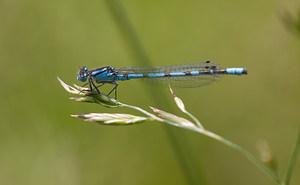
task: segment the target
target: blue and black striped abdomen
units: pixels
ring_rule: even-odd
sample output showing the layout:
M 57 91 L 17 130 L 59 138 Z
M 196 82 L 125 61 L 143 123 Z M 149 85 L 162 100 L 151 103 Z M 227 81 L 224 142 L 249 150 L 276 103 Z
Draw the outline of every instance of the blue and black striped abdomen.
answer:
M 100 94 L 100 92 L 94 83 L 94 82 L 103 84 L 108 83 L 114 84 L 116 85 L 114 89 L 118 86 L 116 81 L 123 81 L 133 79 L 142 79 L 143 81 L 166 86 L 170 85 L 173 87 L 198 87 L 210 84 L 214 82 L 219 80 L 224 74 L 237 75 L 247 74 L 247 70 L 243 68 L 220 68 L 219 63 L 208 61 L 203 62 L 198 62 L 185 65 L 170 66 L 152 67 L 132 67 L 114 68 L 110 66 L 103 67 L 88 71 L 87 67 L 81 67 L 79 72 L 77 76 L 77 79 L 82 82 L 88 81 L 91 91 L 94 86 Z
M 233 68 L 221 69 L 218 63 L 209 61 L 203 62 L 198 62 L 185 65 L 172 66 L 150 67 L 127 67 L 114 69 L 118 72 L 116 79 L 117 80 L 142 79 L 143 81 L 156 84 L 163 85 L 170 85 L 173 87 L 198 87 L 210 84 L 214 82 L 218 81 L 223 74 L 233 74 L 238 75 L 247 73 L 246 69 L 240 68 Z

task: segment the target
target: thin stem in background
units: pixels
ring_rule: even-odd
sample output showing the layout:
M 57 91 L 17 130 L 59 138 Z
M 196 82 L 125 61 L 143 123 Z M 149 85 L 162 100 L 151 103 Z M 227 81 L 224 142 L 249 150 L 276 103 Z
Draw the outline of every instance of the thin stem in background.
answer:
M 298 136 L 298 137 L 293 151 L 291 156 L 289 160 L 288 166 L 285 174 L 284 179 L 283 181 L 284 185 L 288 185 L 289 184 L 292 172 L 293 169 L 295 164 L 296 164 L 296 160 L 299 152 L 300 146 L 300 131 L 299 129 Z
M 172 147 L 174 155 L 176 156 L 180 165 L 181 165 L 182 171 L 188 183 L 196 185 L 200 184 L 204 185 L 204 179 L 199 170 L 194 156 L 192 154 L 190 147 L 189 147 L 183 132 L 175 129 L 170 128 L 164 125 L 163 127 L 166 134 L 167 135 Z M 142 44 L 135 30 L 132 25 L 130 20 L 124 7 L 120 0 L 105 0 L 119 28 L 121 34 L 124 38 L 134 54 L 136 59 L 136 63 L 138 66 L 141 62 L 145 66 L 152 66 L 150 61 Z M 160 91 L 155 88 L 149 86 L 148 91 L 151 95 L 154 102 L 159 105 L 162 101 L 169 109 L 173 108 L 166 102 L 166 94 Z M 159 94 L 159 96 L 156 95 Z

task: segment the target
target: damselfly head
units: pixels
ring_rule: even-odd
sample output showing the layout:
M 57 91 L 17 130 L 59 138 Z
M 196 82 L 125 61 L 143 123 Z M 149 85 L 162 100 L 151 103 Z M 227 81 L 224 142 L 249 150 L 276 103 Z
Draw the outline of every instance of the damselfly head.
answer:
M 77 76 L 77 80 L 82 81 L 80 82 L 85 82 L 87 79 L 88 68 L 84 66 L 85 67 L 81 67 L 79 72 Z

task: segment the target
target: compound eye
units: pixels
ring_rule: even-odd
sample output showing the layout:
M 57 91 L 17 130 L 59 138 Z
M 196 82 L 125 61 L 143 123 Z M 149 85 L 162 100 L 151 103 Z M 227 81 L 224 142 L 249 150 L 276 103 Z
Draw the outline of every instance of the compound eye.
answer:
M 78 80 L 84 82 L 87 80 L 87 74 L 88 70 L 87 67 L 81 67 L 77 77 Z
M 88 71 L 88 68 L 86 67 L 81 67 L 80 70 L 79 74 L 83 77 L 84 75 L 85 77 Z
M 80 73 L 82 73 L 87 72 L 88 68 L 86 67 L 81 67 L 80 69 Z

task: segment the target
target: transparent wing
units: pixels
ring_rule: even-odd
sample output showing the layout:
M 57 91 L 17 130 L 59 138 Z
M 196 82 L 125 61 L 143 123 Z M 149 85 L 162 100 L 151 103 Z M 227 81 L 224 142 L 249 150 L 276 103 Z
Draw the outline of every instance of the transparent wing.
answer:
M 211 74 L 211 75 L 196 76 L 182 77 L 173 77 L 153 78 L 142 78 L 141 80 L 146 83 L 149 83 L 155 85 L 164 86 L 168 87 L 170 85 L 171 87 L 188 88 L 192 88 L 199 87 L 207 85 L 214 83 L 219 80 L 220 80 L 220 75 Z
M 151 67 L 127 67 L 117 68 L 114 70 L 118 71 L 118 74 L 142 74 L 146 75 L 150 73 L 162 73 L 183 72 L 198 71 L 203 72 L 208 71 L 213 68 L 214 69 L 221 69 L 218 63 L 210 61 L 205 61 L 203 62 L 197 62 L 184 65 L 169 66 Z M 221 76 L 216 74 L 202 74 L 204 75 L 186 76 L 167 77 L 153 78 L 141 78 L 142 81 L 148 83 L 155 85 L 166 86 L 170 85 L 172 87 L 190 88 L 204 86 L 215 82 L 219 80 Z

